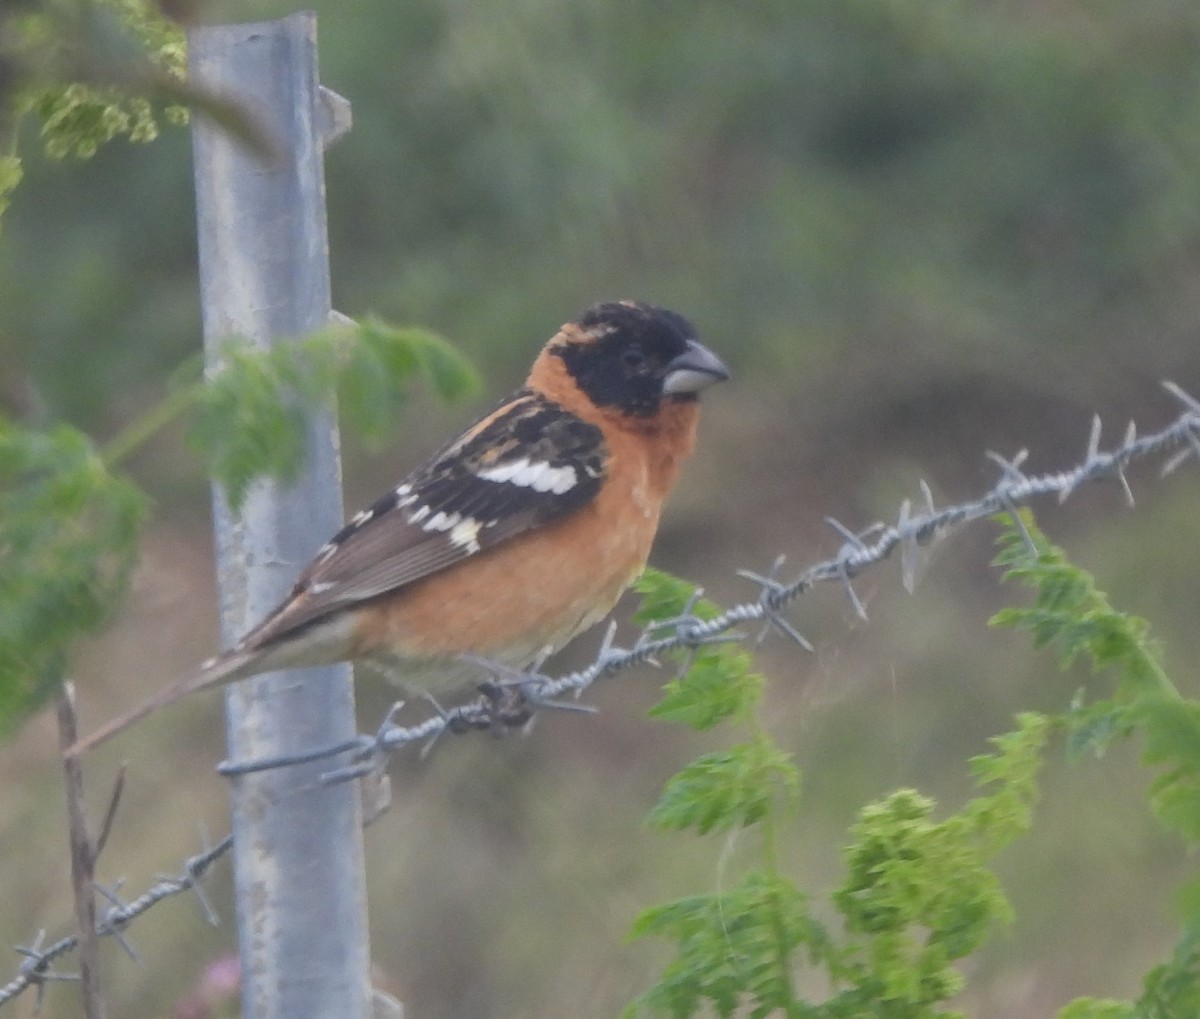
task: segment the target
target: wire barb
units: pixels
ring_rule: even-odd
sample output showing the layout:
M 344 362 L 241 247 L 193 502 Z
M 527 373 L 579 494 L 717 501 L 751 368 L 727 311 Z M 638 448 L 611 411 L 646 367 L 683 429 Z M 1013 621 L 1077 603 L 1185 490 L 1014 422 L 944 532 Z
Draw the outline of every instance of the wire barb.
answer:
M 658 640 L 665 631 L 672 631 L 685 644 L 695 639 L 703 631 L 705 620 L 696 615 L 695 608 L 704 594 L 704 588 L 696 587 L 691 593 L 681 612 L 677 616 L 659 620 L 654 620 L 647 624 L 638 640 L 638 646 L 643 646 Z
M 760 645 L 772 630 L 781 633 L 809 653 L 814 653 L 814 647 L 783 615 L 775 603 L 775 599 L 780 598 L 788 588 L 777 579 L 786 561 L 786 556 L 781 554 L 774 561 L 771 567 L 765 575 L 742 569 L 737 571 L 737 575 L 758 585 L 760 589 L 757 604 L 761 609 L 764 621 L 763 626 L 755 639 L 755 644 Z
M 912 516 L 911 517 L 912 504 L 908 499 L 904 499 L 901 504 L 897 520 L 896 529 L 902 536 L 901 547 L 901 579 L 906 592 L 911 595 L 915 592 L 922 552 L 921 543 L 917 534 L 911 526 Z M 925 486 L 925 493 L 930 504 L 932 500 L 927 486 Z
M 1182 463 L 1194 457 L 1200 463 L 1200 402 L 1173 382 L 1167 380 L 1163 382 L 1163 387 L 1185 405 L 1188 411 L 1184 416 L 1192 419 L 1189 426 L 1185 428 L 1184 435 L 1185 447 L 1165 462 L 1161 470 L 1161 476 L 1172 474 Z
M 869 552 L 869 546 L 865 543 L 867 539 L 887 529 L 883 522 L 876 522 L 860 533 L 855 533 L 831 516 L 827 516 L 823 519 L 842 536 L 848 546 L 852 547 L 854 551 L 861 553 Z
M 597 653 L 596 662 L 602 671 L 610 661 L 620 662 L 630 654 L 629 650 L 615 644 L 615 637 L 617 630 L 617 624 L 614 619 L 607 626 Z M 582 696 L 585 688 L 580 686 L 575 688 L 574 695 L 577 699 Z M 653 664 L 657 666 L 658 662 L 651 660 Z
M 117 936 L 117 931 L 165 899 L 197 887 L 200 880 L 214 864 L 232 848 L 233 838 L 230 834 L 210 848 L 204 845 L 201 852 L 185 861 L 180 874 L 162 879 L 136 899 L 126 904 L 113 905 L 98 924 L 96 933 L 100 936 Z M 79 949 L 78 935 L 68 935 L 44 948 L 45 931 L 40 931 L 29 946 L 17 946 L 15 950 L 22 958 L 16 977 L 0 988 L 0 1007 L 31 987 L 35 987 L 35 1006 L 40 1007 L 46 984 L 51 981 L 76 980 L 81 978 L 80 974 L 58 972 L 53 969 L 54 960 Z M 113 902 L 116 898 L 116 891 L 111 893 L 97 885 L 96 891 Z M 123 947 L 129 950 L 129 943 L 122 941 Z
M 119 918 L 128 905 L 119 897 L 120 889 L 124 882 L 123 877 L 117 881 L 112 889 L 97 883 L 93 885 L 96 892 L 110 902 L 110 908 L 97 926 L 97 932 L 111 935 L 131 959 L 140 966 L 145 966 L 142 958 L 122 931 L 123 922 Z
M 1014 484 L 1024 483 L 1027 479 L 1020 468 L 1029 455 L 1028 449 L 1021 449 L 1013 458 L 1009 459 L 994 451 L 986 451 L 985 456 L 1000 466 L 1006 480 Z
M 83 978 L 81 973 L 62 973 L 51 968 L 51 961 L 57 953 L 52 954 L 53 949 L 44 953 L 41 948 L 47 931 L 39 930 L 31 946 L 16 946 L 15 951 L 24 957 L 18 969 L 18 981 L 22 980 L 26 981 L 25 986 L 35 986 L 34 1015 L 39 1013 L 43 1007 L 47 983 L 55 981 L 79 981 Z M 0 997 L 0 1004 L 8 998 Z
M 1181 386 L 1170 380 L 1165 380 L 1161 383 L 1165 389 L 1183 403 L 1186 409 L 1190 414 L 1195 416 L 1200 423 L 1200 400 L 1192 396 L 1184 390 Z
M 219 916 L 200 881 L 202 874 L 198 864 L 212 848 L 207 828 L 201 823 L 199 830 L 202 853 L 197 856 L 191 857 L 184 862 L 183 873 L 189 883 L 190 888 L 200 905 L 205 918 L 209 925 L 215 927 L 219 925 Z

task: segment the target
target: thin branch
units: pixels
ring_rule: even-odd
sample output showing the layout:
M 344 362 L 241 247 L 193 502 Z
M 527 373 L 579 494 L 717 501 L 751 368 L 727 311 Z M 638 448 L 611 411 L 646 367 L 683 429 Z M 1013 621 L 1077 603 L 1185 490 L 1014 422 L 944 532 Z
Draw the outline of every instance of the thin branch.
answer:
M 119 766 L 106 812 L 92 853 L 93 865 L 101 856 L 109 838 L 124 789 L 127 770 L 127 762 L 122 762 Z
M 100 987 L 94 880 L 94 851 L 87 829 L 81 759 L 63 754 L 66 792 L 72 880 L 76 925 L 79 941 L 79 965 L 83 1006 L 86 1019 L 105 1019 L 106 1013 Z M 67 681 L 63 686 L 58 705 L 58 721 L 60 748 L 64 750 L 72 745 L 78 737 L 78 730 L 73 683 Z

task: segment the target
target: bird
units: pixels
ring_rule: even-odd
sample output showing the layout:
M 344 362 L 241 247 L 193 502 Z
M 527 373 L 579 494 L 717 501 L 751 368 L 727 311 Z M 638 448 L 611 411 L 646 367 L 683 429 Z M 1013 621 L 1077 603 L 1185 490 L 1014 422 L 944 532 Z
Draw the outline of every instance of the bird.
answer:
M 409 691 L 436 695 L 479 677 L 481 664 L 525 670 L 607 616 L 647 562 L 665 502 L 696 442 L 699 392 L 731 376 L 725 363 L 697 339 L 694 327 L 683 315 L 652 304 L 627 300 L 598 303 L 560 327 L 538 354 L 524 384 L 369 506 L 352 517 L 301 572 L 287 597 L 235 645 L 69 747 L 68 756 L 84 753 L 188 694 L 266 672 L 359 659 L 380 669 Z

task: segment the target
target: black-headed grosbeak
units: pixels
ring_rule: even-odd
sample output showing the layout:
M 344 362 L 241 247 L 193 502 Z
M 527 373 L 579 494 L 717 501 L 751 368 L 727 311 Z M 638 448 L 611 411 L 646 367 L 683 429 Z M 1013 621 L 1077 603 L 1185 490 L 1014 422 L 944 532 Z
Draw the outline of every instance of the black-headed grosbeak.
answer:
M 651 305 L 626 301 L 596 305 L 560 329 L 536 358 L 525 384 L 368 508 L 359 513 L 319 551 L 283 602 L 232 648 L 72 747 L 78 754 L 188 693 L 270 671 L 356 659 L 374 662 L 411 690 L 446 690 L 479 675 L 481 660 L 521 670 L 606 616 L 646 563 L 664 502 L 695 442 L 699 391 L 730 376 L 724 362 L 697 341 L 693 327 L 681 315 Z

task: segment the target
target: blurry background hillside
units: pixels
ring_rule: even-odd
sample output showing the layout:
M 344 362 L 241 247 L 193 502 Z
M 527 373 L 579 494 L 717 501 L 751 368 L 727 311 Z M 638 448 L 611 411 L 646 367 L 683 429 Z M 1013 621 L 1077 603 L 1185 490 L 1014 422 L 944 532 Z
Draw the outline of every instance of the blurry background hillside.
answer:
M 701 444 L 669 513 L 654 559 L 728 601 L 751 593 L 733 570 L 765 568 L 780 551 L 798 566 L 837 550 L 826 514 L 858 527 L 891 515 L 924 477 L 942 502 L 978 493 L 992 480 L 983 451 L 1031 447 L 1033 469 L 1056 469 L 1082 455 L 1091 413 L 1101 411 L 1114 439 L 1131 416 L 1148 430 L 1175 416 L 1160 378 L 1200 393 L 1200 14 L 1190 0 L 894 3 L 878 0 L 599 2 L 595 0 L 343 0 L 320 3 L 322 80 L 354 102 L 355 127 L 326 160 L 336 307 L 434 328 L 461 346 L 483 370 L 485 403 L 518 384 L 531 355 L 560 322 L 599 298 L 640 297 L 683 311 L 735 370 L 735 382 L 707 394 Z M 640 821 L 671 770 L 728 735 L 699 738 L 644 719 L 660 677 L 648 671 L 595 692 L 599 717 L 545 716 L 527 738 L 451 740 L 424 762 L 409 754 L 393 766 L 396 805 L 368 831 L 373 949 L 381 979 L 419 1018 L 609 1016 L 644 987 L 662 947 L 621 943 L 641 906 L 720 884 L 723 857 L 741 846 L 655 836 Z M 863 627 L 836 589 L 806 597 L 791 616 L 818 648 L 811 656 L 771 639 L 764 648 L 772 729 L 805 769 L 805 794 L 789 844 L 793 871 L 817 899 L 838 879 L 840 834 L 866 799 L 913 784 L 953 805 L 969 792 L 965 762 L 1021 708 L 1062 709 L 1081 680 L 984 620 L 1017 591 L 998 590 L 986 526 L 939 546 L 916 596 L 904 595 L 895 566 L 871 573 L 858 587 L 872 617 Z M 65 417 L 103 437 L 161 393 L 169 375 L 200 343 L 187 131 L 174 129 L 148 148 L 114 144 L 85 165 L 32 158 L 0 235 L 0 401 L 31 421 Z M 1147 779 L 1129 746 L 1100 761 L 1053 768 L 1035 832 L 1001 860 L 1019 920 L 973 968 L 962 1008 L 980 1019 L 1045 1016 L 1076 994 L 1128 995 L 1176 936 L 1168 896 L 1188 864 L 1177 842 L 1154 834 L 1139 794 Z M 133 464 L 159 508 L 122 625 L 82 653 L 77 678 L 87 728 L 134 701 L 215 646 L 205 481 L 175 435 Z M 1200 478 L 1194 468 L 1160 485 L 1140 470 L 1132 514 L 1114 487 L 1089 490 L 1039 518 L 1122 607 L 1150 617 L 1176 683 L 1197 692 Z M 98 794 L 116 760 L 131 760 L 126 804 L 100 871 L 137 890 L 196 848 L 196 818 L 225 831 L 218 705 L 208 697 L 154 721 L 98 757 L 89 774 Z M 0 943 L 15 944 L 71 916 L 53 721 L 40 717 L 0 752 Z M 114 1015 L 162 1016 L 233 939 L 226 879 L 216 880 L 227 924 L 211 932 L 188 901 L 158 908 L 132 931 L 147 968 L 110 956 Z M 421 404 L 388 450 L 363 450 L 347 438 L 349 509 L 375 496 L 471 413 Z M 360 685 L 363 725 L 373 726 L 391 698 L 368 675 Z M 73 1015 L 66 993 L 51 992 L 45 1015 Z M 246 17 L 249 4 L 211 5 L 208 14 Z

